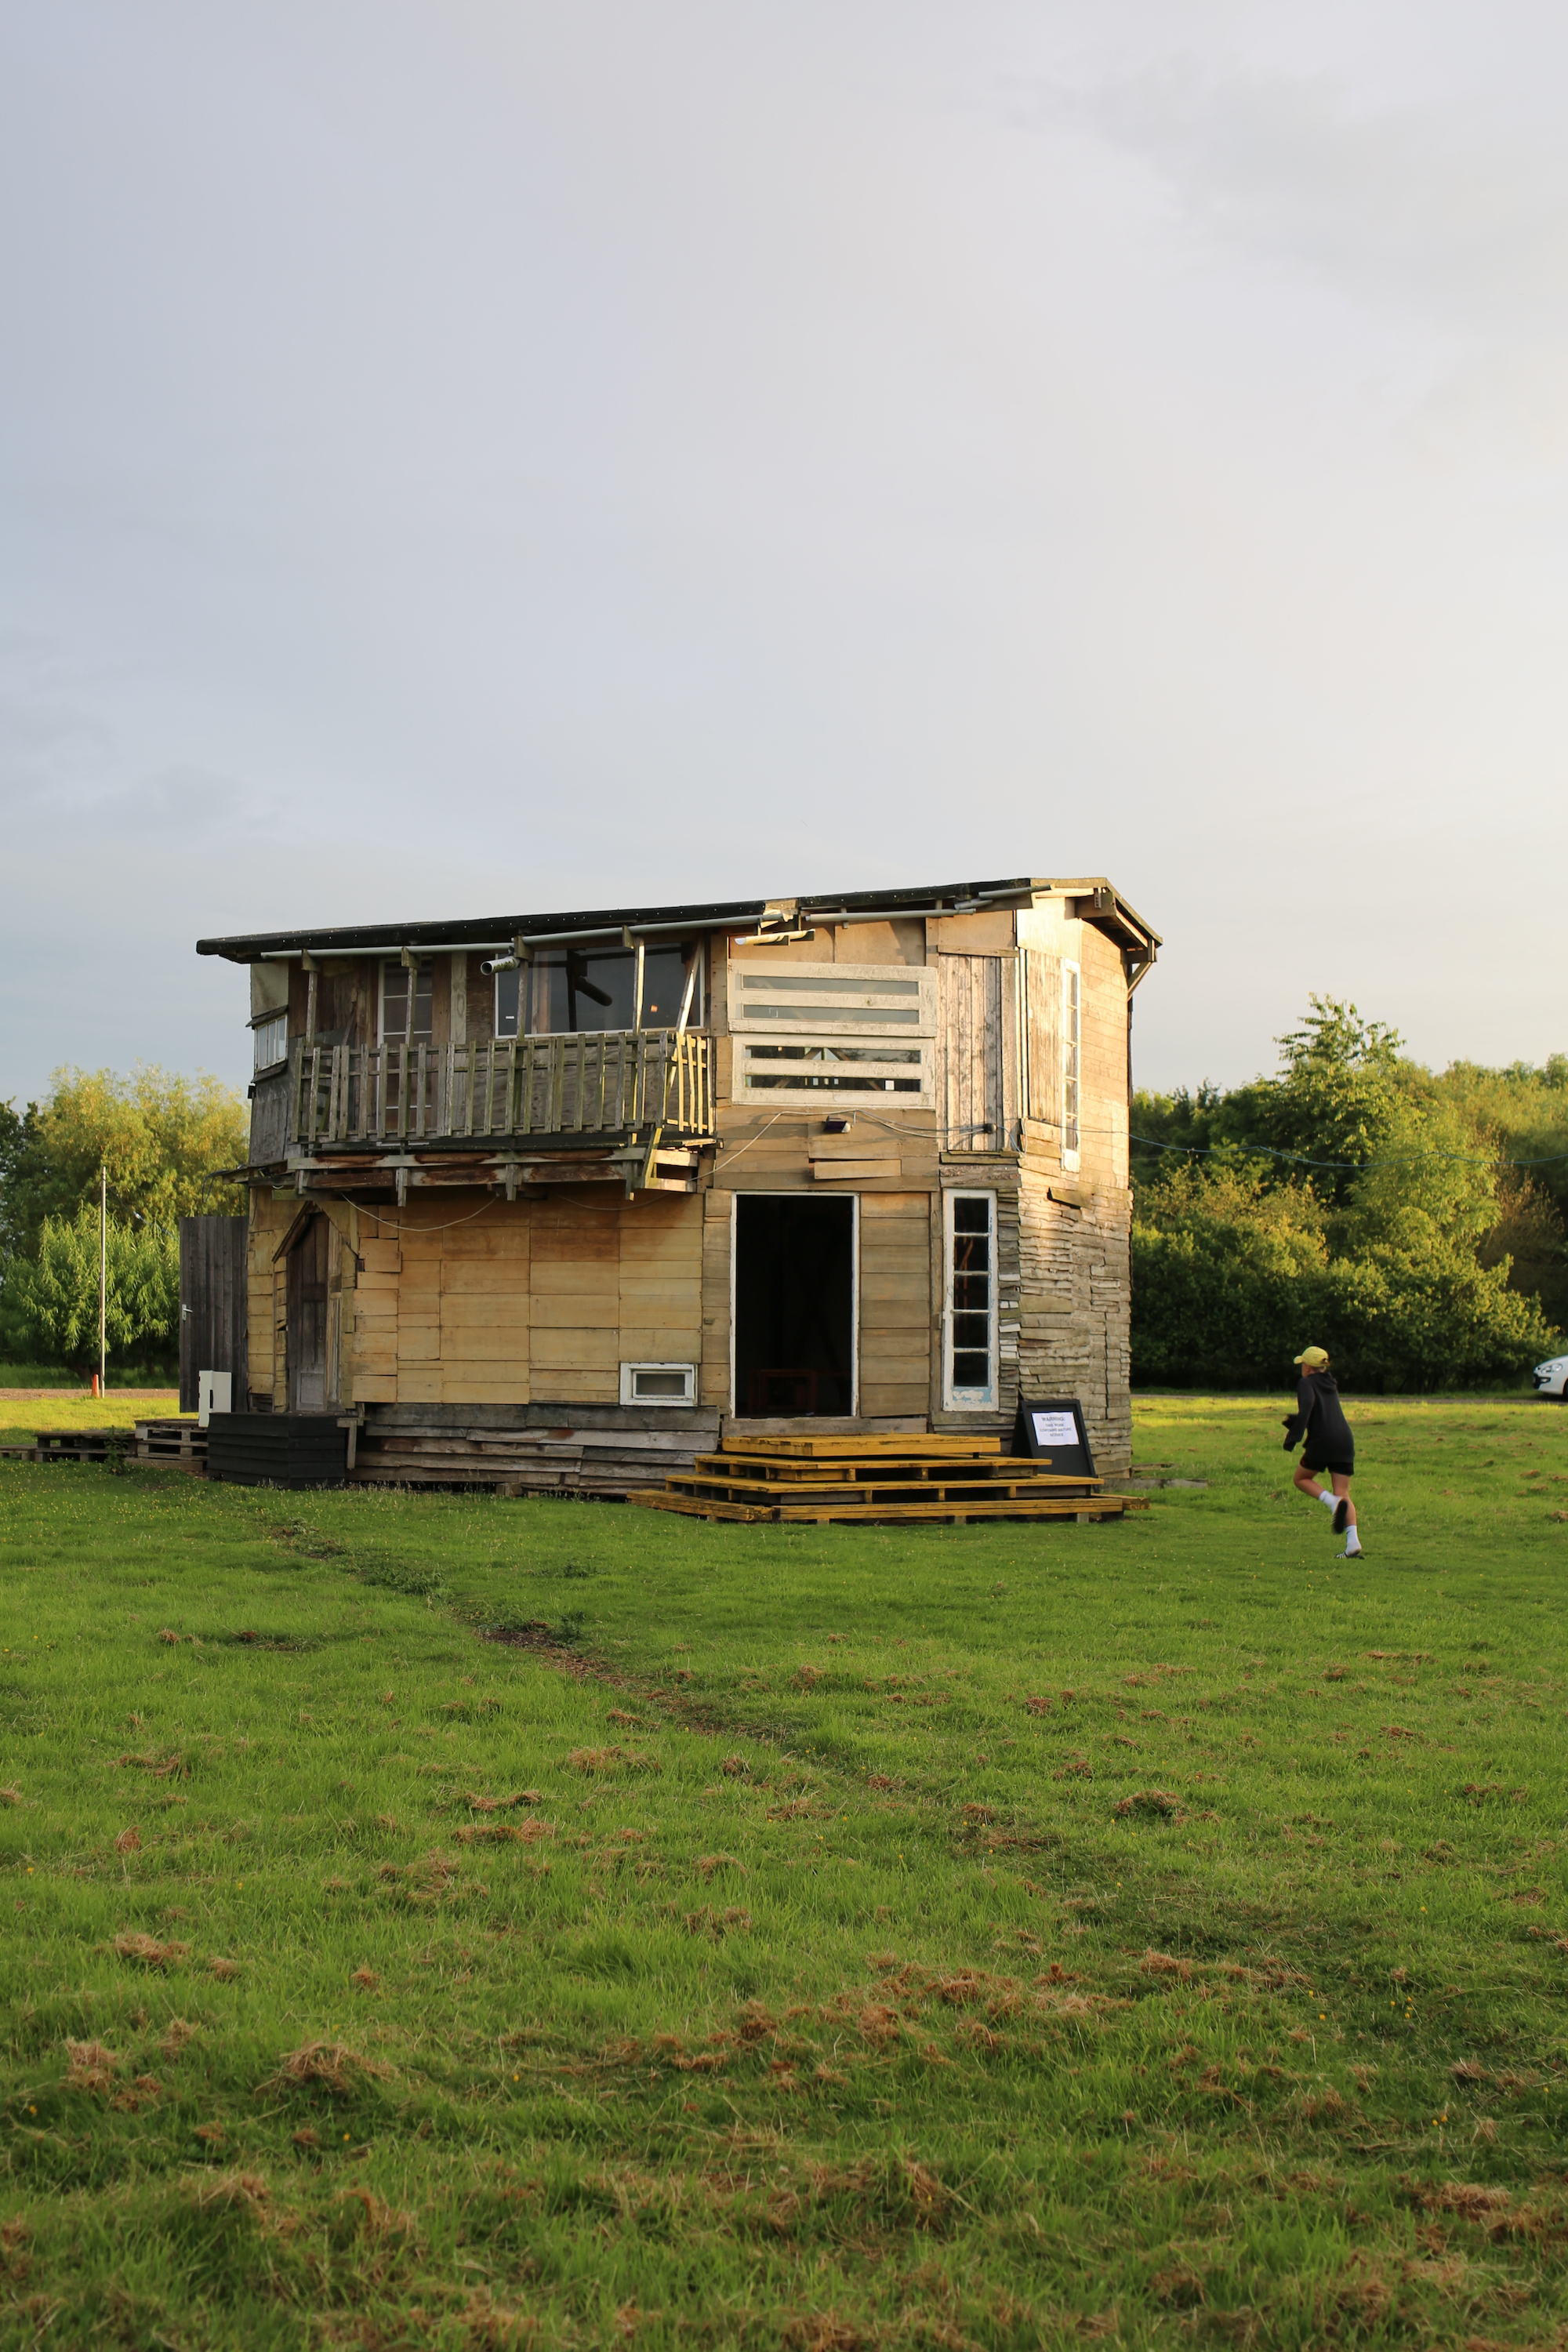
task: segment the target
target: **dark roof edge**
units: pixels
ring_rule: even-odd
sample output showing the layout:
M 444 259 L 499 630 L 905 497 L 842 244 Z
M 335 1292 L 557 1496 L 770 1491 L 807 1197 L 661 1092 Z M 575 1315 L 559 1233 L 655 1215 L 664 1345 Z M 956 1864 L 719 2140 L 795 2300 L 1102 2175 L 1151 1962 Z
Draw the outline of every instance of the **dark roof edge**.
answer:
M 195 952 L 243 963 L 308 950 L 314 956 L 330 957 L 433 945 L 505 947 L 518 936 L 689 926 L 693 931 L 751 928 L 772 910 L 827 919 L 836 910 L 864 916 L 886 909 L 889 917 L 974 908 L 976 901 L 995 905 L 1027 899 L 1038 892 L 1096 887 L 1096 882 L 1068 885 L 1020 877 L 895 889 L 814 894 L 791 899 L 722 901 L 691 905 L 609 908 L 358 926 L 315 927 L 198 940 Z M 1125 919 L 1156 945 L 1159 940 L 1116 893 L 1116 905 Z

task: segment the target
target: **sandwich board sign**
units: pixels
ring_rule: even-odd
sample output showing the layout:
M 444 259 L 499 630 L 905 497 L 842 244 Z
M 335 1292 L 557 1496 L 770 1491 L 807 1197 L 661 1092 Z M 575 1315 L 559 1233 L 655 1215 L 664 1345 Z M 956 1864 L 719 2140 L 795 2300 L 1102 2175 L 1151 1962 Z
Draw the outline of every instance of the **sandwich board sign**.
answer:
M 1077 1399 L 1019 1400 L 1012 1448 L 1014 1455 L 1026 1455 L 1037 1461 L 1040 1468 L 1059 1475 L 1075 1475 L 1093 1478 L 1096 1475 L 1081 1408 Z

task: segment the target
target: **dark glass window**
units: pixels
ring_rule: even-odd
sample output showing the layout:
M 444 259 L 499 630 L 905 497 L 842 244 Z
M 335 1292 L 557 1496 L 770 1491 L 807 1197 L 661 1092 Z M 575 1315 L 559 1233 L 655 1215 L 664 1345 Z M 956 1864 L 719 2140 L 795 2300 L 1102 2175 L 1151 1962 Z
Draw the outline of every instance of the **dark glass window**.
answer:
M 514 1036 L 523 1034 L 541 1035 L 630 1030 L 637 1025 L 634 1008 L 637 957 L 624 947 L 543 950 L 520 970 L 496 975 L 496 1036 Z M 699 944 L 647 947 L 644 957 L 642 1026 L 673 1028 L 679 1020 L 690 955 L 700 952 Z M 700 977 L 689 1015 L 689 1027 L 701 1025 Z

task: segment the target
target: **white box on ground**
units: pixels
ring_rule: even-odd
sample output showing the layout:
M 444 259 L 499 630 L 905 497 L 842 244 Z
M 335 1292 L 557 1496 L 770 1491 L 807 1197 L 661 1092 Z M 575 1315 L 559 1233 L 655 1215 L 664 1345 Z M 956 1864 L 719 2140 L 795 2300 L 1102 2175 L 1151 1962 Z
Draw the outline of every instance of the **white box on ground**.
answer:
M 207 1429 L 213 1411 L 226 1413 L 232 1410 L 232 1376 L 231 1372 L 203 1370 L 198 1372 L 198 1427 Z

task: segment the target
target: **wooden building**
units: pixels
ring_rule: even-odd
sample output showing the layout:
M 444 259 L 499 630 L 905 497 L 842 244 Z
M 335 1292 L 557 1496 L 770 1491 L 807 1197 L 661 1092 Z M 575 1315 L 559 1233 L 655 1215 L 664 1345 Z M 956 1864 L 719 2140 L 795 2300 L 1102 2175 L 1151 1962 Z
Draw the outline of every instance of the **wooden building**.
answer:
M 897 1430 L 1011 1430 L 1018 1393 L 1078 1397 L 1101 1467 L 1113 1475 L 1130 1463 L 1128 1137 L 1131 993 L 1154 961 L 1159 939 L 1103 879 L 1021 879 L 793 899 L 289 931 L 200 941 L 198 950 L 250 966 L 254 1040 L 245 1401 L 249 1410 L 352 1415 L 361 1475 L 426 1475 L 462 1460 L 500 1482 L 624 1488 L 738 1423 Z

